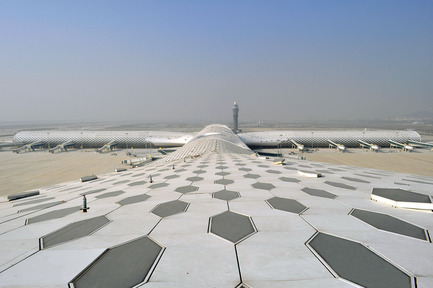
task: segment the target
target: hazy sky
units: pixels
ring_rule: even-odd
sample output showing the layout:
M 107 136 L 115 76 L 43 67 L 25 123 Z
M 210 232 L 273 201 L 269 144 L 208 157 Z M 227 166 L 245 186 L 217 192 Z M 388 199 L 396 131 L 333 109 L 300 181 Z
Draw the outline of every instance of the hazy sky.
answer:
M 121 121 L 154 121 L 173 120 L 218 122 L 230 121 L 233 101 L 239 102 L 241 120 L 278 120 L 375 118 L 406 114 L 417 111 L 433 111 L 433 1 L 250 1 L 88 1 L 26 1 L 0 0 L 0 121 Z

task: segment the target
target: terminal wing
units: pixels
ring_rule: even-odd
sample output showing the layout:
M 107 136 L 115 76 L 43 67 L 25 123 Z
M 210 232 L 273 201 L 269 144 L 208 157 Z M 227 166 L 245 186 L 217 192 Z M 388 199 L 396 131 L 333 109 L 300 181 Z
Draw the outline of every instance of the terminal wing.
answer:
M 375 131 L 355 130 L 327 130 L 305 131 L 296 130 L 292 131 L 267 131 L 259 132 L 239 133 L 238 135 L 244 142 L 248 146 L 253 149 L 258 148 L 289 148 L 293 147 L 301 150 L 311 148 L 329 147 L 330 141 L 334 143 L 342 149 L 344 147 L 353 148 L 358 147 L 361 141 L 364 143 L 373 143 L 370 147 L 389 146 L 389 140 L 407 144 L 409 140 L 416 141 L 420 141 L 421 137 L 417 132 L 413 131 L 379 130 Z

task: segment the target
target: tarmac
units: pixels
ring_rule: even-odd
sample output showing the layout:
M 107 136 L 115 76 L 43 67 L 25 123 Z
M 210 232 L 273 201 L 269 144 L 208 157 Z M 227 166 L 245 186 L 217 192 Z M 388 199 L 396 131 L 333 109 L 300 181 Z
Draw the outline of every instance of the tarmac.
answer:
M 130 159 L 132 157 L 126 155 L 126 151 L 115 151 L 111 153 L 98 153 L 91 149 L 85 149 L 52 154 L 46 151 L 39 151 L 16 154 L 10 151 L 4 151 L 0 152 L 0 196 L 8 195 L 23 191 L 32 190 L 65 182 L 77 180 L 84 176 L 105 174 L 114 171 L 114 167 L 119 168 L 128 168 L 131 166 L 122 164 L 122 160 Z
M 116 168 L 130 168 L 129 165 L 122 164 L 122 160 L 126 160 L 132 157 L 127 155 L 128 150 L 120 150 L 109 153 L 97 153 L 91 149 L 85 149 L 52 154 L 45 151 L 40 151 L 17 154 L 10 151 L 1 151 L 0 156 L 0 196 L 26 191 L 70 181 L 78 181 L 80 177 L 91 175 L 99 175 L 111 172 Z M 426 149 L 418 149 L 413 152 L 405 152 L 395 149 L 383 149 L 377 153 L 359 149 L 351 149 L 347 152 L 341 153 L 334 149 L 321 149 L 310 153 L 304 153 L 305 161 L 314 161 L 377 169 L 433 177 L 433 151 Z M 285 149 L 282 153 L 287 154 L 291 152 L 298 154 L 296 149 Z M 292 158 L 298 155 L 291 155 Z
M 335 149 L 320 149 L 319 151 L 311 153 L 305 153 L 304 155 L 308 161 L 314 161 L 346 165 L 390 171 L 427 176 L 433 177 L 433 151 L 426 149 L 417 149 L 413 152 L 405 152 L 398 149 L 382 149 L 378 152 L 372 152 L 367 150 L 357 149 L 349 149 L 349 151 L 344 153 L 336 151 Z

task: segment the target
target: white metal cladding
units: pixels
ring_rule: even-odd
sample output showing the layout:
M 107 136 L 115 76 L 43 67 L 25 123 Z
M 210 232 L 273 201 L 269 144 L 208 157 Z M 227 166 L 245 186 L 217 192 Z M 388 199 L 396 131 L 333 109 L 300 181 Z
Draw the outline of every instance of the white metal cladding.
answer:
M 238 135 L 248 146 L 253 147 L 257 146 L 266 147 L 276 146 L 280 144 L 287 146 L 291 146 L 290 140 L 294 140 L 298 143 L 305 145 L 305 147 L 328 147 L 329 145 L 328 140 L 344 145 L 347 147 L 359 147 L 358 139 L 366 142 L 376 144 L 384 147 L 389 146 L 389 139 L 402 143 L 406 143 L 408 140 L 421 141 L 420 135 L 414 131 L 394 131 L 388 130 L 366 131 L 358 131 L 348 130 L 346 131 L 276 131 L 262 132 L 242 133 Z
M 213 124 L 215 125 L 208 125 L 185 145 L 174 152 L 161 159 L 160 161 L 170 161 L 203 154 L 213 151 L 221 153 L 251 154 L 252 152 L 231 129 L 224 125 Z
M 91 147 L 100 147 L 114 140 L 121 146 L 125 146 L 139 148 L 146 148 L 151 142 L 154 146 L 161 147 L 166 147 L 181 146 L 188 142 L 193 136 L 178 132 L 154 131 L 23 131 L 16 134 L 13 139 L 14 142 L 32 143 L 37 141 L 41 141 L 51 146 L 56 145 L 70 141 L 74 142 L 76 146 Z
M 197 137 L 210 137 L 212 133 L 225 133 L 225 139 L 229 139 L 235 144 L 239 146 L 241 142 L 235 134 L 228 133 L 226 127 L 221 125 L 210 125 L 205 128 L 194 138 L 190 135 L 178 132 L 156 131 L 24 131 L 17 133 L 14 137 L 14 142 L 18 142 L 31 143 L 41 141 L 51 146 L 60 144 L 69 141 L 73 141 L 77 146 L 90 147 L 100 147 L 114 140 L 122 147 L 147 148 L 150 143 L 157 147 L 167 147 L 182 146 L 192 139 L 197 139 Z M 294 140 L 298 143 L 305 145 L 305 147 L 329 147 L 327 140 L 331 140 L 339 144 L 343 144 L 347 147 L 359 147 L 358 139 L 366 142 L 376 144 L 384 147 L 389 146 L 389 139 L 405 144 L 408 140 L 421 141 L 420 135 L 414 131 L 401 131 L 379 130 L 377 131 L 278 131 L 243 133 L 239 134 L 240 139 L 247 145 L 251 147 L 274 147 L 281 144 L 286 147 L 291 147 L 290 140 Z

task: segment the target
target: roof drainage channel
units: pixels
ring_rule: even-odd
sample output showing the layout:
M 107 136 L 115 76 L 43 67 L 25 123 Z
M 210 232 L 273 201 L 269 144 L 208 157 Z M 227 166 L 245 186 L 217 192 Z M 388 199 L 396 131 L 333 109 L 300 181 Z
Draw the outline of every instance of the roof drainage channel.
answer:
M 411 287 L 411 277 L 364 246 L 362 244 L 319 232 L 307 245 L 311 249 L 316 252 L 325 266 L 329 267 L 339 276 L 347 280 L 362 286 L 376 288 L 382 287 L 407 288 Z
M 79 288 L 82 287 L 102 287 L 106 288 L 123 287 L 133 287 L 143 282 L 147 282 L 162 255 L 165 248 L 147 236 L 145 236 L 117 246 L 108 249 L 69 283 L 69 287 Z

